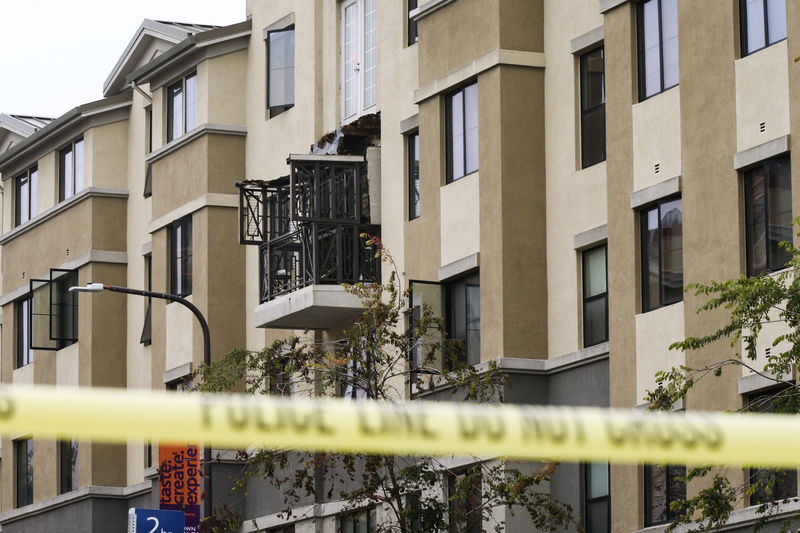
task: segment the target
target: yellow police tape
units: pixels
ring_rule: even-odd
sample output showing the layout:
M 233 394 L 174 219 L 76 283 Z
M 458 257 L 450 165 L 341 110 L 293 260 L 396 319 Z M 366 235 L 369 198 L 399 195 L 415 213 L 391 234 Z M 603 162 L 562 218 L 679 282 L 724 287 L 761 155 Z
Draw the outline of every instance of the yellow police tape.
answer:
M 381 453 L 385 454 L 501 456 L 522 459 L 554 459 L 558 460 L 698 464 L 721 463 L 786 467 L 800 465 L 800 416 L 689 412 L 683 413 L 654 413 L 637 410 L 432 402 L 419 401 L 397 404 L 363 401 L 174 393 L 138 390 L 21 386 L 8 386 L 0 389 L 0 434 L 52 438 L 69 436 L 80 439 L 121 443 L 131 440 L 151 440 L 167 443 L 194 443 L 221 448 L 243 449 L 257 446 L 315 451 Z

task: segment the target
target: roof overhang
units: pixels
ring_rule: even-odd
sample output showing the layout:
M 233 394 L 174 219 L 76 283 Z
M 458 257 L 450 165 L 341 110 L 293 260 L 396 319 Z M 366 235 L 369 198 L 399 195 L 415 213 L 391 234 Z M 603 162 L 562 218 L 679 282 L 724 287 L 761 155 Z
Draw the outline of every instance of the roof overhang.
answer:
M 135 33 L 104 83 L 103 88 L 103 94 L 107 97 L 118 93 L 127 87 L 126 76 L 140 66 L 150 61 L 155 52 L 164 53 L 174 45 L 181 42 L 194 33 L 205 31 L 214 27 L 187 24 L 169 23 L 149 19 L 145 19 Z
M 252 25 L 251 19 L 242 22 L 227 26 L 214 29 L 191 35 L 151 61 L 133 71 L 125 77 L 126 83 L 151 83 L 151 89 L 158 88 L 177 73 L 181 72 L 205 59 L 248 48 Z
M 64 136 L 78 135 L 87 128 L 99 125 L 127 119 L 132 99 L 132 90 L 128 89 L 115 96 L 87 103 L 72 109 L 29 136 L 0 156 L 0 172 L 5 180 L 33 163 L 46 153 L 52 150 L 65 141 Z

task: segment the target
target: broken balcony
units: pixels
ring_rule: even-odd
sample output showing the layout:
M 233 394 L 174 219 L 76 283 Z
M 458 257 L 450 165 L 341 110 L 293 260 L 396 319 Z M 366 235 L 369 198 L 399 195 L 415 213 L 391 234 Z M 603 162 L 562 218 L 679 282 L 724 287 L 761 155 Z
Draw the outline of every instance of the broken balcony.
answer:
M 366 245 L 363 234 L 379 236 L 380 230 L 376 214 L 370 210 L 370 197 L 378 194 L 373 182 L 371 191 L 365 156 L 332 156 L 298 155 L 289 157 L 290 175 L 269 181 L 249 181 L 240 183 L 240 243 L 259 245 L 259 277 L 260 301 L 255 313 L 257 327 L 296 329 L 325 329 L 336 326 L 358 315 L 364 309 L 358 298 L 345 291 L 343 283 L 380 282 L 380 262 L 371 246 Z

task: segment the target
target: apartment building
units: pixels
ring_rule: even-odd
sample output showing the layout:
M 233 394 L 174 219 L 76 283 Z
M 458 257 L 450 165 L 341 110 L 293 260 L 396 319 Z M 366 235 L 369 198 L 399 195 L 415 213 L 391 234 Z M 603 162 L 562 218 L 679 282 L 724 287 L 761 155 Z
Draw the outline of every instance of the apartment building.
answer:
M 680 364 L 699 365 L 721 357 L 713 348 L 685 355 L 667 349 L 671 342 L 710 330 L 721 318 L 694 314 L 700 300 L 682 290 L 689 283 L 780 270 L 786 260 L 775 243 L 790 238 L 792 213 L 800 213 L 800 197 L 792 193 L 791 126 L 798 108 L 799 6 L 783 0 L 247 0 L 241 23 L 224 27 L 144 20 L 103 85 L 103 99 L 79 106 L 55 120 L 0 114 L 0 172 L 3 182 L 0 378 L 1 382 L 180 390 L 203 359 L 201 330 L 189 311 L 177 304 L 107 293 L 74 295 L 67 287 L 92 281 L 169 292 L 188 298 L 209 320 L 213 361 L 237 346 L 256 350 L 295 331 L 312 330 L 316 339 L 335 341 L 362 307 L 340 284 L 389 278 L 357 237 L 362 232 L 380 235 L 413 295 L 408 307 L 427 305 L 440 312 L 451 336 L 464 341 L 466 362 L 478 365 L 493 361 L 509 376 L 506 401 L 532 404 L 643 407 L 656 372 Z M 128 507 L 158 506 L 157 443 L 131 442 L 126 446 L 8 434 L 0 445 L 0 524 L 5 532 L 62 530 L 105 531 L 124 528 Z M 703 488 L 676 482 L 682 467 L 561 463 L 546 490 L 573 508 L 590 533 L 657 531 L 670 520 L 669 502 Z M 353 515 L 319 493 L 287 520 L 279 493 L 253 481 L 245 498 L 229 494 L 241 465 L 224 453 L 212 467 L 211 503 L 232 505 L 244 518 L 241 532 L 371 531 L 388 515 L 378 506 Z M 734 409 L 769 385 L 755 375 L 726 373 L 722 379 L 693 389 L 683 409 Z M 757 502 L 797 494 L 796 471 L 778 491 L 744 499 L 731 517 L 730 530 L 749 530 Z M 524 514 L 498 507 L 491 515 L 510 531 L 532 530 Z M 442 391 L 411 391 L 414 398 L 442 398 Z M 799 505 L 785 504 L 768 530 Z M 745 482 L 747 470 L 730 470 L 733 481 Z

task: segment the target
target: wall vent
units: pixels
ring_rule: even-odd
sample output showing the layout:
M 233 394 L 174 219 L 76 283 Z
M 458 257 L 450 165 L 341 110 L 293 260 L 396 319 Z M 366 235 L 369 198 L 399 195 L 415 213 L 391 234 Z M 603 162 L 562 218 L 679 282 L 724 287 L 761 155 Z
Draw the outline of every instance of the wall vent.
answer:
M 761 133 L 765 133 L 766 131 L 766 122 L 760 122 L 759 127 L 760 134 Z
M 771 355 L 771 347 L 766 347 L 765 350 L 765 356 L 768 357 Z
M 654 166 L 654 172 L 655 174 L 659 174 L 660 172 L 660 163 L 656 163 Z

